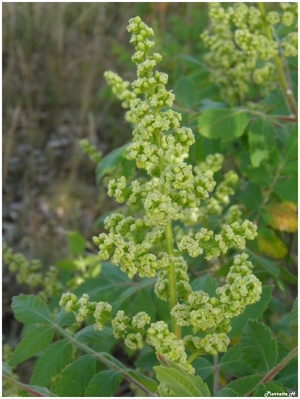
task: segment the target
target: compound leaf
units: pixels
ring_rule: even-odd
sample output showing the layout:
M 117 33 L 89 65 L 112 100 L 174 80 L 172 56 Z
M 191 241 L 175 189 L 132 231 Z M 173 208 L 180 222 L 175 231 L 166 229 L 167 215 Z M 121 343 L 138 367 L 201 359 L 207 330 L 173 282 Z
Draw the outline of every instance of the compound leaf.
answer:
M 71 361 L 72 357 L 72 345 L 68 340 L 63 339 L 54 343 L 45 350 L 40 357 L 37 362 L 34 369 L 33 374 L 31 378 L 30 383 L 36 385 L 44 386 L 48 385 L 53 377 L 63 370 L 66 365 Z
M 192 375 L 174 366 L 168 367 L 162 365 L 154 367 L 157 378 L 159 382 L 163 383 L 178 397 L 210 397 L 211 395 L 207 386 L 202 380 L 199 376 Z
M 94 376 L 89 383 L 87 387 L 84 392 L 84 397 L 110 397 L 114 395 L 122 380 L 122 376 L 119 371 L 113 370 L 105 370 L 107 371 L 102 371 Z
M 244 361 L 255 370 L 259 372 L 268 372 L 275 366 L 278 355 L 278 350 L 276 342 L 269 328 L 261 323 L 250 320 L 245 327 L 241 336 L 240 345 L 240 354 L 243 361 Z
M 30 330 L 25 336 L 24 336 L 15 349 L 9 362 L 10 366 L 14 366 L 27 359 L 35 355 L 39 352 L 45 349 L 51 342 L 55 333 L 55 329 L 51 326 L 40 326 Z
M 12 309 L 14 313 L 16 319 L 24 324 L 41 323 L 49 323 L 50 319 L 50 314 L 49 310 L 47 306 L 39 296 L 19 294 L 21 295 L 13 297 L 12 302 Z
M 255 388 L 260 381 L 261 381 L 262 377 L 260 374 L 255 374 L 253 375 L 252 375 L 240 378 L 229 383 L 226 387 L 236 392 L 238 397 L 244 397 Z
M 84 355 L 74 361 L 66 367 L 60 375 L 56 386 L 54 390 L 54 393 L 59 396 L 66 397 L 79 397 L 83 395 L 90 381 L 95 373 L 96 369 L 96 360 L 93 356 L 89 355 Z

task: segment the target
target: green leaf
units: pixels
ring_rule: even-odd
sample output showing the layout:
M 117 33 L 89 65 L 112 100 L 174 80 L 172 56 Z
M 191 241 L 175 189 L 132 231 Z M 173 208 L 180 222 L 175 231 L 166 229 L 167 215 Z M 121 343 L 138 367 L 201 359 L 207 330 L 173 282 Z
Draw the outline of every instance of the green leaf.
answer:
M 297 170 L 298 148 L 298 124 L 294 125 L 290 132 L 289 137 L 286 144 L 284 155 L 284 166 L 283 170 L 284 172 L 284 168 L 288 167 L 288 171 L 292 170 L 291 169 L 291 165 L 290 165 L 292 162 L 292 169 L 296 172 L 298 171 Z
M 217 397 L 236 397 L 238 396 L 237 391 L 236 393 L 233 389 L 226 387 L 216 392 L 214 396 Z
M 275 383 L 276 382 L 268 382 L 264 384 L 260 384 L 258 388 L 254 391 L 253 396 L 256 397 L 263 397 L 270 396 L 267 394 L 272 393 L 273 395 L 271 396 L 276 396 L 275 394 L 277 393 L 279 394 L 278 396 L 283 396 L 279 393 L 286 393 L 286 390 L 284 389 L 280 385 Z
M 12 374 L 12 372 L 10 367 L 7 362 L 2 361 L 2 371 L 3 375 L 7 376 L 11 376 Z
M 271 298 L 273 286 L 267 286 L 263 288 L 262 293 L 260 301 L 254 304 L 248 306 L 245 310 L 243 314 L 233 319 L 231 323 L 232 329 L 228 334 L 230 338 L 237 337 L 242 333 L 243 329 L 246 324 L 248 320 L 254 320 L 259 319 L 267 308 Z
M 49 310 L 47 306 L 40 297 L 32 295 L 28 295 L 20 294 L 19 296 L 15 296 L 12 300 L 12 309 L 14 313 L 16 319 L 24 324 L 39 323 L 43 323 L 47 322 L 50 318 L 50 314 Z
M 249 122 L 249 118 L 245 111 L 240 109 L 214 109 L 212 110 L 206 110 L 199 116 L 198 121 L 199 131 L 202 136 L 212 139 L 216 139 L 220 138 L 224 142 L 230 141 L 238 137 L 242 136 Z
M 276 278 L 279 276 L 280 270 L 277 264 L 269 259 L 255 254 L 253 253 L 251 253 L 251 257 L 253 258 L 255 263 L 263 268 L 267 273 Z
M 200 277 L 196 279 L 192 282 L 191 286 L 194 291 L 202 290 L 207 293 L 211 296 L 213 296 L 215 295 L 215 291 L 217 287 L 216 280 L 212 278 L 210 274 L 206 274 L 206 275 Z
M 248 132 L 248 136 L 250 155 L 251 162 L 254 167 L 258 167 L 263 160 L 268 160 L 272 147 L 276 146 L 274 139 L 274 134 L 272 126 L 265 118 L 257 118 L 250 126 Z
M 137 369 L 143 372 L 147 371 L 152 370 L 154 366 L 158 364 L 158 360 L 156 356 L 153 351 L 151 351 L 145 354 L 143 352 L 145 351 L 141 351 L 139 359 L 135 362 L 135 365 Z
M 176 83 L 174 87 L 174 91 L 176 99 L 177 102 L 184 107 L 188 109 L 192 108 L 195 103 L 196 103 L 198 95 L 196 87 L 192 81 L 188 78 L 184 76 L 182 76 Z
M 27 359 L 35 355 L 39 352 L 45 349 L 51 342 L 55 333 L 55 329 L 51 326 L 40 326 L 36 327 L 27 333 L 18 344 L 15 349 L 9 362 L 10 366 L 14 366 Z
M 154 367 L 158 381 L 165 384 L 176 396 L 181 397 L 210 397 L 211 395 L 207 386 L 202 380 L 199 376 L 192 375 L 172 365 L 168 367 L 162 365 Z M 168 361 L 168 363 L 172 363 Z
M 268 372 L 275 366 L 278 355 L 278 350 L 276 342 L 272 335 L 271 330 L 266 326 L 259 322 L 249 320 L 242 333 L 240 343 L 240 352 L 242 360 L 245 362 L 255 370 L 259 372 Z
M 78 397 L 83 396 L 84 392 L 93 376 L 96 370 L 96 360 L 93 356 L 89 355 L 84 355 L 74 361 L 66 367 L 60 375 L 54 390 L 54 393 L 59 396 L 66 397 Z
M 78 233 L 74 231 L 75 232 L 67 232 L 67 244 L 69 252 L 75 257 L 77 257 L 83 254 L 85 247 L 85 239 Z
M 73 337 L 78 341 L 93 349 L 94 351 L 99 352 L 106 351 L 110 351 L 115 344 L 116 344 L 116 340 L 113 335 L 112 329 L 108 327 L 104 327 L 103 331 L 98 331 L 94 329 L 94 326 L 88 326 L 78 331 Z
M 278 238 L 274 231 L 268 228 L 263 227 L 258 229 L 257 234 L 258 232 L 257 242 L 260 252 L 275 259 L 282 259 L 287 253 L 287 249 L 285 246 L 283 241 Z
M 72 357 L 72 345 L 68 340 L 63 339 L 54 343 L 47 348 L 42 354 L 38 360 L 36 364 L 31 378 L 30 383 L 36 385 L 45 386 L 50 383 L 52 378 L 63 370 L 67 364 L 71 361 Z
M 204 380 L 213 372 L 214 368 L 214 367 L 206 358 L 202 357 L 195 359 L 192 364 L 196 371 L 197 376 L 198 375 Z
M 150 391 L 150 392 L 155 393 L 157 389 L 157 382 L 141 373 L 137 371 L 133 370 L 128 370 L 128 374 L 137 381 Z
M 261 381 L 262 377 L 260 374 L 255 374 L 253 375 L 252 375 L 240 378 L 229 383 L 226 388 L 232 389 L 232 390 L 236 392 L 239 397 L 244 397 L 255 388 L 257 384 Z
M 71 259 L 61 259 L 56 262 L 55 261 L 55 265 L 63 270 L 70 271 L 76 270 L 77 269 L 77 265 L 75 260 Z
M 296 298 L 293 305 L 292 310 L 292 323 L 296 326 L 298 326 L 298 297 L 296 297 Z
M 103 176 L 111 171 L 112 171 L 113 167 L 114 167 L 122 163 L 127 159 L 125 157 L 126 153 L 126 149 L 128 145 L 129 144 L 125 144 L 125 145 L 119 147 L 115 149 L 104 157 L 102 159 L 97 166 L 96 171 L 96 182 L 99 183 Z
M 227 351 L 222 357 L 219 363 L 219 367 L 222 372 L 229 373 L 232 375 L 237 376 L 243 376 L 248 374 L 252 374 L 253 372 L 252 368 L 247 365 L 241 358 L 240 353 L 240 345 L 236 344 Z
M 102 371 L 94 376 L 91 380 L 84 392 L 84 397 L 110 397 L 114 395 L 122 380 L 122 376 L 119 371 L 113 370 L 105 370 L 107 371 Z
M 274 192 L 283 200 L 285 200 L 290 201 L 297 205 L 298 199 L 298 180 L 297 176 L 290 176 L 278 181 L 277 182 L 274 187 Z

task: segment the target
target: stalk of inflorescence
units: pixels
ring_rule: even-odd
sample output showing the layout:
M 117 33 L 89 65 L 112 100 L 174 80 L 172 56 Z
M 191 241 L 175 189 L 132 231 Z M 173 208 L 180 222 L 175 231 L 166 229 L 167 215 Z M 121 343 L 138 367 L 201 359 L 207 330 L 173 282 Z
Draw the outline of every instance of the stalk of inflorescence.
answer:
M 292 90 L 290 86 L 287 81 L 283 68 L 282 62 L 277 52 L 273 57 L 274 61 L 277 71 L 279 82 L 284 96 L 288 107 L 292 115 L 293 116 L 297 117 L 298 113 L 297 105 L 294 98 Z M 271 31 L 270 26 L 266 18 L 266 15 L 263 3 L 259 1 L 258 6 L 260 11 L 262 15 L 263 19 L 264 26 L 267 38 L 271 41 L 273 40 Z

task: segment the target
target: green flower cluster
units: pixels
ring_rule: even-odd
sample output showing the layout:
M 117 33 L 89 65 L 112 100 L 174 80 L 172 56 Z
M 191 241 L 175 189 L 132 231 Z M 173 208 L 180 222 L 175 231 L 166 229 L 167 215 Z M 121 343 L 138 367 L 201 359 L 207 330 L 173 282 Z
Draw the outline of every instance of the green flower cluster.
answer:
M 276 81 L 274 57 L 297 57 L 297 34 L 296 30 L 290 32 L 278 42 L 276 30 L 279 23 L 294 29 L 297 18 L 297 3 L 281 3 L 279 11 L 270 11 L 264 15 L 261 9 L 254 5 L 249 5 L 245 3 L 236 3 L 226 8 L 218 3 L 208 3 L 211 24 L 210 29 L 203 32 L 200 36 L 206 46 L 210 51 L 206 56 L 206 61 L 211 71 L 211 80 L 217 83 L 221 88 L 224 98 L 229 99 L 230 103 L 235 103 L 244 99 L 249 90 L 249 80 L 260 86 L 264 94 L 273 88 Z
M 83 294 L 81 298 L 78 299 L 76 295 L 69 292 L 63 294 L 60 300 L 59 305 L 64 308 L 66 312 L 72 312 L 75 316 L 76 321 L 80 323 L 84 321 L 88 316 L 93 316 L 95 320 L 94 329 L 101 331 L 105 327 L 106 322 L 110 320 L 110 315 L 112 308 L 112 306 L 106 302 L 90 302 L 88 294 Z
M 215 235 L 213 231 L 202 227 L 194 236 L 189 235 L 185 235 L 177 244 L 180 251 L 185 251 L 192 257 L 196 257 L 205 252 L 205 258 L 209 260 L 226 253 L 229 248 L 236 247 L 241 250 L 245 249 L 246 239 L 253 240 L 256 236 L 256 226 L 251 222 L 245 219 L 242 223 L 234 222 L 231 225 L 223 224 L 220 234 Z
M 187 210 L 194 213 L 203 206 L 206 213 L 220 213 L 228 204 L 238 177 L 233 171 L 226 174 L 223 181 L 215 188 L 214 173 L 221 169 L 223 161 L 221 154 L 209 155 L 205 161 L 194 167 L 186 162 L 190 146 L 195 142 L 191 129 L 180 126 L 181 115 L 171 109 L 175 95 L 166 89 L 168 76 L 154 69 L 163 57 L 151 51 L 154 45 L 152 30 L 138 17 L 129 20 L 128 30 L 132 35 L 131 41 L 136 51 L 132 58 L 137 66 L 137 79 L 130 85 L 111 71 L 104 75 L 117 97 L 121 99 L 123 107 L 127 109 L 127 119 L 134 124 L 133 139 L 127 148 L 127 159 L 135 159 L 137 167 L 145 170 L 150 179 L 127 180 L 124 176 L 108 182 L 108 194 L 121 204 L 126 203 L 136 211 L 134 216 L 126 216 L 117 212 L 105 218 L 104 225 L 107 232 L 93 238 L 102 260 L 109 259 L 131 278 L 137 275 L 142 278 L 156 278 L 154 292 L 161 300 L 169 301 L 171 316 L 171 331 L 165 321 L 151 322 L 149 315 L 142 311 L 131 318 L 121 309 L 111 321 L 114 337 L 123 341 L 130 350 L 141 350 L 145 344 L 153 346 L 158 356 L 174 362 L 192 374 L 194 370 L 187 358 L 187 352 L 215 354 L 226 350 L 229 340 L 226 334 L 230 329 L 230 319 L 242 312 L 247 304 L 259 300 L 261 285 L 251 272 L 251 263 L 246 261 L 247 257 L 243 254 L 236 257 L 228 275 L 224 286 L 219 288 L 213 298 L 201 291 L 191 291 L 186 260 L 179 252 L 183 251 L 194 257 L 204 254 L 207 259 L 213 259 L 233 247 L 243 250 L 247 239 L 252 240 L 256 235 L 256 228 L 249 220 L 241 221 L 238 207 L 230 207 L 224 218 L 229 221 L 223 225 L 219 234 L 200 226 L 196 233 L 182 232 L 174 239 L 174 221 L 186 222 Z M 103 329 L 103 318 L 107 320 L 111 310 L 110 304 L 90 302 L 86 294 L 79 300 L 73 294 L 67 293 L 61 298 L 61 304 L 68 311 L 74 312 L 76 319 L 80 321 L 89 316 L 93 316 Z M 194 334 L 181 340 L 179 326 L 191 326 Z M 237 290 L 241 288 L 242 292 L 238 299 Z M 96 315 L 97 306 L 101 308 Z
M 89 159 L 94 163 L 99 163 L 102 158 L 102 153 L 101 153 L 97 150 L 96 146 L 92 144 L 86 139 L 82 139 L 79 143 L 81 148 L 86 155 L 88 155 Z
M 63 287 L 58 278 L 59 271 L 57 267 L 51 266 L 44 272 L 41 262 L 38 260 L 29 261 L 22 253 L 14 253 L 12 249 L 7 247 L 6 243 L 3 243 L 2 248 L 2 254 L 4 262 L 8 265 L 9 272 L 10 272 L 16 275 L 16 280 L 19 284 L 23 284 L 33 288 L 39 288 L 38 294 L 43 298 L 50 298 L 62 291 Z
M 191 326 L 194 334 L 208 331 L 209 333 L 203 338 L 191 336 L 186 336 L 184 340 L 187 347 L 190 351 L 214 355 L 220 352 L 225 352 L 230 341 L 226 333 L 230 332 L 230 320 L 244 312 L 245 308 L 249 305 L 258 301 L 262 290 L 260 282 L 252 272 L 252 266 L 251 262 L 247 261 L 248 255 L 244 254 L 235 256 L 234 261 L 226 278 L 226 284 L 216 289 L 216 297 L 211 297 L 203 291 L 199 291 L 191 292 L 185 302 L 178 304 L 172 309 L 171 313 L 176 319 L 178 324 L 182 326 Z

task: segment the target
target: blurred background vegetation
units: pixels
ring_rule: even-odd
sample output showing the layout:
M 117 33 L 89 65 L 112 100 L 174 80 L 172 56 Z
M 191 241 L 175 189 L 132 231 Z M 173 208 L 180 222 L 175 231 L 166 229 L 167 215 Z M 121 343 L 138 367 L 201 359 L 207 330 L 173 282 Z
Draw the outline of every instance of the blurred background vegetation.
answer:
M 79 139 L 88 139 L 104 155 L 127 142 L 131 136 L 131 127 L 124 119 L 124 111 L 112 94 L 103 77 L 104 70 L 112 69 L 126 79 L 133 80 L 135 76 L 135 67 L 131 60 L 132 51 L 126 26 L 130 18 L 139 15 L 156 31 L 156 50 L 163 54 L 164 60 L 160 69 L 170 74 L 169 88 L 184 74 L 188 64 L 180 61 L 185 54 L 199 59 L 204 48 L 199 38 L 200 33 L 207 27 L 207 3 L 10 3 L 6 2 L 2 6 L 3 55 L 3 239 L 14 252 L 21 252 L 27 259 L 40 259 L 45 270 L 68 253 L 67 237 L 69 231 L 78 231 L 86 240 L 86 250 L 96 251 L 92 242 L 92 236 L 100 233 L 96 220 L 115 206 L 113 201 L 108 200 L 105 184 L 95 185 L 95 166 L 83 152 L 79 145 Z M 4 264 L 3 271 L 3 303 L 4 333 L 12 344 L 18 340 L 20 326 L 13 319 L 10 306 L 12 296 L 29 291 L 28 287 L 20 286 Z
M 104 70 L 114 69 L 126 79 L 134 78 L 134 66 L 130 59 L 132 51 L 126 27 L 129 18 L 139 15 L 156 30 L 157 51 L 163 53 L 165 61 L 162 69 L 171 74 L 171 85 L 178 74 L 183 73 L 182 66 L 178 61 L 178 54 L 199 54 L 202 46 L 198 36 L 204 28 L 207 14 L 206 3 L 40 3 L 3 3 L 3 216 L 4 238 L 8 245 L 32 258 L 39 258 L 46 267 L 65 254 L 65 230 L 78 230 L 88 241 L 97 230 L 93 222 L 107 209 L 106 191 L 104 187 L 95 187 L 94 167 L 83 153 L 78 144 L 80 139 L 87 138 L 104 154 L 128 141 L 131 132 L 130 127 L 125 121 L 119 103 L 113 97 L 103 78 Z

